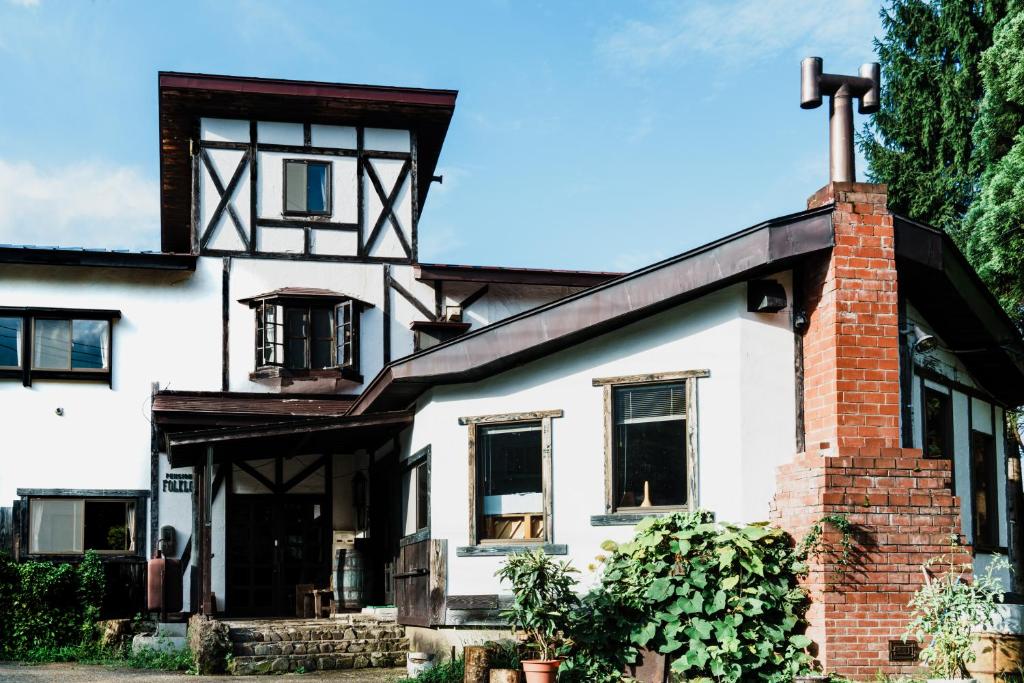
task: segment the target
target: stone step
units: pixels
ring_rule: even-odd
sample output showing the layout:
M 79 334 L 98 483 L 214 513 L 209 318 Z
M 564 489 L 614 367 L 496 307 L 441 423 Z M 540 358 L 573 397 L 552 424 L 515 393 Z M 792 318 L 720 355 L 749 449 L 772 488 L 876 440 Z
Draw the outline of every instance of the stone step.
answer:
M 242 656 L 233 658 L 230 667 L 232 673 L 236 675 L 249 675 L 324 670 L 347 669 L 382 668 L 405 666 L 406 658 L 406 651 L 400 652 L 388 652 L 312 654 L 300 654 L 273 656 Z
M 347 653 L 351 654 L 377 652 L 404 652 L 408 650 L 409 641 L 404 637 L 387 638 L 326 640 L 264 642 L 237 642 L 233 644 L 233 655 L 238 656 L 266 656 Z
M 380 638 L 402 638 L 406 635 L 404 627 L 392 623 L 387 625 L 375 624 L 338 625 L 324 624 L 311 625 L 301 624 L 288 626 L 282 625 L 267 626 L 263 625 L 253 627 L 230 625 L 229 637 L 233 643 L 312 641 L 369 640 Z

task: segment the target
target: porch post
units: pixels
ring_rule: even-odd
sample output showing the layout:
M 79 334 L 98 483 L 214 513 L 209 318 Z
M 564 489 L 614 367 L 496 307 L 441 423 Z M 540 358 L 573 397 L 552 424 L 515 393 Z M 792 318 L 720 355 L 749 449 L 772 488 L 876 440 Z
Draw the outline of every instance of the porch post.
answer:
M 212 445 L 207 445 L 206 460 L 201 479 L 202 534 L 201 553 L 202 596 L 202 614 L 211 616 L 215 610 L 212 593 L 212 481 L 213 459 L 214 450 Z

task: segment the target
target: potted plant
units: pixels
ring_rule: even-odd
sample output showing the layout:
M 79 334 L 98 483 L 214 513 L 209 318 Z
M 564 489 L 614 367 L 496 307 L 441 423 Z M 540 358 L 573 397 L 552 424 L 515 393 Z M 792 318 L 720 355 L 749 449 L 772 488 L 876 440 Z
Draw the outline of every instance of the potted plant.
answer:
M 526 634 L 527 646 L 537 651 L 537 659 L 523 659 L 522 664 L 527 683 L 550 683 L 555 681 L 560 663 L 558 658 L 559 650 L 566 640 L 567 626 L 570 610 L 578 602 L 574 589 L 576 581 L 572 575 L 577 571 L 566 562 L 556 562 L 539 549 L 510 555 L 495 575 L 511 584 L 514 598 L 511 608 L 502 612 L 502 616 L 510 621 L 514 628 Z
M 518 644 L 511 640 L 500 640 L 487 643 L 490 655 L 489 683 L 521 683 L 520 669 L 521 661 Z
M 951 552 L 948 559 L 942 557 L 934 558 L 924 565 L 925 582 L 911 599 L 912 619 L 904 638 L 913 637 L 925 644 L 921 651 L 921 659 L 935 678 L 929 679 L 929 683 L 967 682 L 977 680 L 969 677 L 967 666 L 975 657 L 972 647 L 972 632 L 990 625 L 997 610 L 997 603 L 1002 601 L 1002 585 L 994 573 L 1009 566 L 1004 557 L 992 561 L 982 574 L 970 581 L 966 578 L 971 571 L 971 564 L 956 564 L 955 552 Z M 936 575 L 932 567 L 944 563 L 944 573 Z

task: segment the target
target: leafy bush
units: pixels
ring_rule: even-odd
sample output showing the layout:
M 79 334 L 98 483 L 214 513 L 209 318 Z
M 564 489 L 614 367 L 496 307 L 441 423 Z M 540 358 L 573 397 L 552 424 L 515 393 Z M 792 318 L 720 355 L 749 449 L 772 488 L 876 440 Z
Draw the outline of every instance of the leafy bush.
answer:
M 576 579 L 571 575 L 577 571 L 564 561 L 557 562 L 539 549 L 511 554 L 495 574 L 512 585 L 514 597 L 511 609 L 502 612 L 503 617 L 509 619 L 516 629 L 524 631 L 529 639 L 529 645 L 537 650 L 540 660 L 553 660 L 565 639 L 569 628 L 571 610 L 577 605 L 578 599 L 575 593 Z
M 89 551 L 77 566 L 67 563 L 36 562 L 32 561 L 16 563 L 6 557 L 0 557 L 0 621 L 5 637 L 0 640 L 0 657 L 7 658 L 27 657 L 32 652 L 79 645 L 92 639 L 104 591 L 104 573 L 98 554 Z
M 519 643 L 513 640 L 506 639 L 496 641 L 492 641 L 485 643 L 489 653 L 489 664 L 491 669 L 518 670 L 521 665 L 522 656 L 521 656 Z
M 642 520 L 632 541 L 619 546 L 609 542 L 603 547 L 612 554 L 605 560 L 600 585 L 586 597 L 571 626 L 573 647 L 562 674 L 571 681 L 620 681 L 623 664 L 634 660 L 641 647 L 671 656 L 673 672 L 687 680 L 787 682 L 810 667 L 810 657 L 805 651 L 811 640 L 802 634 L 807 598 L 796 579 L 807 570 L 787 533 L 763 524 L 740 526 L 714 522 L 710 512 L 695 512 Z
M 968 678 L 967 666 L 976 656 L 972 648 L 972 630 L 989 626 L 997 610 L 997 603 L 1002 601 L 1002 585 L 993 572 L 1009 567 L 1005 557 L 990 562 L 985 572 L 969 583 L 965 578 L 971 571 L 971 564 L 957 565 L 952 551 L 947 559 L 942 557 L 934 558 L 925 565 L 926 569 L 939 563 L 948 562 L 944 574 L 934 578 L 928 578 L 923 586 L 915 593 L 910 602 L 913 618 L 904 637 L 912 636 L 927 642 L 921 651 L 921 659 L 936 676 L 943 678 Z

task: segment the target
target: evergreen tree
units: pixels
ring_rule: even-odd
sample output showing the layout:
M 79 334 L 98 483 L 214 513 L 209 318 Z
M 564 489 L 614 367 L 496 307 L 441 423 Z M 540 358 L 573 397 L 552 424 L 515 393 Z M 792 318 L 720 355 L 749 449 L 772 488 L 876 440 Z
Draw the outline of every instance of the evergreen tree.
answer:
M 972 169 L 972 132 L 982 91 L 980 68 L 981 53 L 991 45 L 992 28 L 1005 13 L 1005 0 L 891 0 L 881 14 L 885 37 L 875 43 L 882 69 L 881 109 L 863 129 L 859 143 L 870 165 L 869 179 L 889 185 L 889 208 L 939 227 L 955 235 L 976 191 L 977 179 Z
M 968 213 L 963 232 L 963 240 L 969 260 L 1000 298 L 1003 305 L 1019 324 L 1024 323 L 1024 0 L 1014 2 L 1009 13 L 996 27 L 992 45 L 983 55 L 981 67 L 984 91 L 973 136 L 975 146 L 973 168 L 980 178 L 980 190 Z

